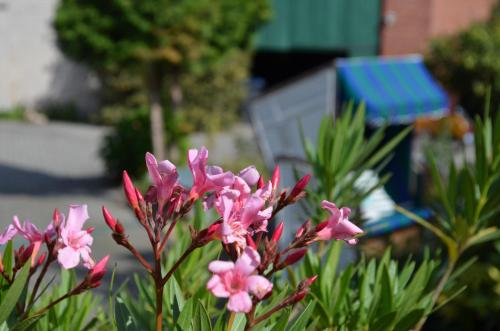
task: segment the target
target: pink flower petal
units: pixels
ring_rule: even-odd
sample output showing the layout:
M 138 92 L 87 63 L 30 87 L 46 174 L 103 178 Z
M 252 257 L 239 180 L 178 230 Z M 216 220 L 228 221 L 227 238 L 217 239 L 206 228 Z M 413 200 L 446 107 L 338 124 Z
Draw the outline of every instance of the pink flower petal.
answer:
M 4 245 L 16 235 L 18 231 L 14 225 L 10 224 L 9 224 L 2 234 L 0 236 L 0 245 Z
M 158 164 L 156 159 L 154 155 L 148 152 L 147 152 L 145 157 L 147 169 L 152 182 L 157 187 L 161 185 L 161 178 L 160 174 L 158 170 Z
M 83 227 L 84 222 L 89 218 L 88 212 L 87 209 L 87 205 L 83 204 L 85 205 L 70 205 L 68 216 L 65 227 L 73 231 L 80 231 Z
M 248 291 L 252 292 L 257 298 L 261 299 L 272 290 L 273 286 L 273 285 L 269 280 L 262 276 L 258 275 L 253 275 L 248 277 L 247 282 L 247 287 Z
M 80 260 L 80 253 L 72 248 L 68 246 L 68 247 L 63 248 L 58 251 L 58 261 L 65 269 L 69 269 L 73 268 L 77 266 Z
M 250 186 L 254 185 L 258 182 L 260 175 L 256 168 L 253 166 L 249 166 L 241 171 L 238 175 L 240 177 Z
M 255 217 L 264 205 L 265 201 L 261 198 L 257 196 L 253 195 L 246 201 L 246 202 L 241 215 L 240 222 L 241 222 L 243 227 L 247 228 L 248 227 L 255 221 Z
M 247 245 L 242 254 L 237 260 L 235 264 L 235 269 L 240 271 L 245 275 L 250 275 L 259 266 L 260 262 L 260 257 L 257 251 Z
M 221 279 L 218 275 L 213 275 L 207 284 L 207 289 L 211 291 L 215 296 L 220 297 L 226 298 L 230 296 L 230 292 L 227 291 Z
M 216 273 L 220 273 L 228 271 L 233 269 L 234 268 L 234 264 L 233 262 L 223 261 L 213 261 L 209 264 L 208 268 L 211 272 Z
M 228 310 L 232 311 L 233 312 L 242 312 L 247 313 L 251 310 L 252 306 L 252 302 L 247 292 L 240 291 L 240 292 L 231 295 L 227 306 Z

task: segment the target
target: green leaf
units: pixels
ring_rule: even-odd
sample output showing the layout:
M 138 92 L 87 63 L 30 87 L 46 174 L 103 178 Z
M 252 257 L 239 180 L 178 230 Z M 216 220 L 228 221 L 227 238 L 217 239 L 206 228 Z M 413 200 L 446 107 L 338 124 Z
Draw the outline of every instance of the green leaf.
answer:
M 119 296 L 117 296 L 115 302 L 115 317 L 116 321 L 117 329 L 121 331 L 124 330 L 128 330 L 132 331 L 140 329 L 135 320 L 133 315 L 125 304 L 123 299 Z
M 440 229 L 421 217 L 407 210 L 400 206 L 396 206 L 395 208 L 397 211 L 413 220 L 422 226 L 426 228 L 432 232 L 447 246 L 450 259 L 455 262 L 458 257 L 458 250 L 456 242 L 452 238 L 447 235 Z
M 225 311 L 224 311 L 218 315 L 220 316 L 218 317 L 213 329 L 215 331 L 224 331 L 225 327 Z
M 379 302 L 380 308 L 382 312 L 387 312 L 392 310 L 393 304 L 393 290 L 392 285 L 390 279 L 389 272 L 386 265 L 379 266 L 382 270 L 381 283 L 376 285 L 380 292 L 379 295 Z
M 45 315 L 43 314 L 39 315 L 37 315 L 27 318 L 14 325 L 14 326 L 11 331 L 22 331 L 33 330 L 35 324 Z
M 13 244 L 12 240 L 9 240 L 7 244 L 3 253 L 2 261 L 4 268 L 6 274 L 10 277 L 12 276 L 13 268 Z
M 207 331 L 211 331 L 212 329 L 211 323 L 207 312 L 205 308 L 200 300 L 197 300 L 197 308 L 194 316 L 193 323 L 193 328 L 194 330 Z
M 479 244 L 498 239 L 500 238 L 500 229 L 499 229 L 495 227 L 488 227 L 490 228 L 483 229 L 473 236 L 467 241 L 467 247 L 470 247 Z
M 28 261 L 21 269 L 21 271 L 17 274 L 15 279 L 13 283 L 8 290 L 0 306 L 0 324 L 7 320 L 10 315 L 14 309 L 20 298 L 26 285 L 28 279 L 30 268 L 30 264 Z
M 457 297 L 461 294 L 467 289 L 467 285 L 465 285 L 463 286 L 448 297 L 432 310 L 432 312 L 434 312 L 438 310 Z
M 341 276 L 340 277 L 340 282 L 336 284 L 338 284 L 338 294 L 335 298 L 330 298 L 335 302 L 332 314 L 339 312 L 340 308 L 346 297 L 346 295 L 349 289 L 349 282 L 351 281 L 353 270 L 353 265 L 349 265 L 343 272 Z
M 283 331 L 285 330 L 291 313 L 291 309 L 288 308 L 281 311 L 280 316 L 278 320 L 274 325 L 271 330 L 272 331 Z
M 424 315 L 425 311 L 424 309 L 416 309 L 411 311 L 402 318 L 396 325 L 394 329 L 394 331 L 407 331 L 412 329 Z
M 194 318 L 194 303 L 193 298 L 190 298 L 184 305 L 183 309 L 180 313 L 179 317 L 176 322 L 176 329 L 180 331 L 188 330 L 192 329 L 191 322 Z
M 234 319 L 231 330 L 228 331 L 243 331 L 245 327 L 246 323 L 246 318 L 244 314 L 240 313 L 238 313 Z
M 331 291 L 335 281 L 337 268 L 340 260 L 340 255 L 342 248 L 342 242 L 338 241 L 334 241 L 329 244 L 329 248 L 327 252 L 324 265 L 321 269 L 321 276 L 319 280 L 321 290 L 321 294 L 323 298 L 327 298 Z
M 306 307 L 301 312 L 297 317 L 291 324 L 289 328 L 286 330 L 291 331 L 300 331 L 304 330 L 310 320 L 310 318 L 314 310 L 315 304 L 315 302 L 311 301 L 310 301 Z
M 379 331 L 392 330 L 391 326 L 395 319 L 396 319 L 397 313 L 396 311 L 393 311 L 383 315 L 379 318 L 378 317 L 370 328 L 370 331 Z

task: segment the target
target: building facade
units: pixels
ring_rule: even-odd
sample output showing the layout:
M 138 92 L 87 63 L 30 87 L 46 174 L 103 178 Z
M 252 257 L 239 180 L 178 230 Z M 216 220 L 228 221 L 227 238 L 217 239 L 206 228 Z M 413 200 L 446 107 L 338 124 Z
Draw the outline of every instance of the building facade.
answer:
M 88 70 L 64 57 L 59 51 L 56 45 L 56 35 L 52 27 L 52 23 L 58 0 L 0 0 L 0 111 L 7 110 L 19 105 L 29 108 L 35 108 L 71 106 L 86 112 L 97 111 L 99 102 L 98 93 L 99 86 L 98 81 Z

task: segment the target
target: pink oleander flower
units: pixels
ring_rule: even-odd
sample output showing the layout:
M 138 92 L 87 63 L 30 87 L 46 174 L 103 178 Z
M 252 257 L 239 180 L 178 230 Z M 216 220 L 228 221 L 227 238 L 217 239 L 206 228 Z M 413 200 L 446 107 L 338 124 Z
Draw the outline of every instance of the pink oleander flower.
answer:
M 55 235 L 55 231 L 52 222 L 48 225 L 45 231 L 41 231 L 32 223 L 26 220 L 21 224 L 18 217 L 14 215 L 13 221 L 0 236 L 0 245 L 4 244 L 10 240 L 18 234 L 28 241 L 33 248 L 32 255 L 32 263 L 33 265 L 46 235 L 50 238 Z
M 165 203 L 169 201 L 173 191 L 178 184 L 178 173 L 175 165 L 169 161 L 165 160 L 158 162 L 152 153 L 147 152 L 146 155 L 146 163 L 149 175 L 156 189 L 158 203 L 161 210 Z
M 18 231 L 17 231 L 16 227 L 12 224 L 9 224 L 2 234 L 0 234 L 0 245 L 4 245 L 10 240 L 16 236 Z
M 350 209 L 345 207 L 338 209 L 334 203 L 324 200 L 322 202 L 322 208 L 328 210 L 331 214 L 327 221 L 320 223 L 317 227 L 317 229 L 321 229 L 316 233 L 316 240 L 329 240 L 334 239 L 339 240 L 343 240 L 352 245 L 357 243 L 358 240 L 354 237 L 364 232 L 361 229 L 349 221 L 348 217 L 350 213 Z
M 260 263 L 260 257 L 257 251 L 249 247 L 247 247 L 235 263 L 226 261 L 214 261 L 210 263 L 208 268 L 214 274 L 207 284 L 207 288 L 217 297 L 230 298 L 227 306 L 228 310 L 235 312 L 249 312 L 252 307 L 252 302 L 250 294 L 252 294 L 259 299 L 262 299 L 272 290 L 273 284 L 263 276 L 253 274 Z
M 249 186 L 253 186 L 253 185 L 257 184 L 258 181 L 260 177 L 260 175 L 255 166 L 249 166 L 239 172 L 238 177 L 242 178 Z
M 190 192 L 190 198 L 196 198 L 200 197 L 205 193 L 209 191 L 222 189 L 224 187 L 233 185 L 234 179 L 234 175 L 230 172 L 224 172 L 223 169 L 217 166 L 208 166 L 206 165 L 208 157 L 208 151 L 205 147 L 201 147 L 199 151 L 195 149 L 190 149 L 188 152 L 188 163 L 193 179 L 193 185 Z
M 235 243 L 241 248 L 246 247 L 246 235 L 258 232 L 267 232 L 267 222 L 272 214 L 272 207 L 264 208 L 266 200 L 260 196 L 260 192 L 256 192 L 242 199 L 240 198 L 246 193 L 232 189 L 226 189 L 221 192 L 219 197 L 215 203 L 215 208 L 222 218 L 222 225 L 220 229 L 221 233 L 220 236 L 225 244 L 231 243 Z
M 87 210 L 87 205 L 71 205 L 69 211 L 67 220 L 61 225 L 60 242 L 63 246 L 58 252 L 58 262 L 66 269 L 70 269 L 76 267 L 79 263 L 81 258 L 85 267 L 89 269 L 94 266 L 94 262 L 90 256 L 91 251 L 90 246 L 93 241 L 93 239 L 88 230 L 82 230 L 85 221 L 89 218 Z

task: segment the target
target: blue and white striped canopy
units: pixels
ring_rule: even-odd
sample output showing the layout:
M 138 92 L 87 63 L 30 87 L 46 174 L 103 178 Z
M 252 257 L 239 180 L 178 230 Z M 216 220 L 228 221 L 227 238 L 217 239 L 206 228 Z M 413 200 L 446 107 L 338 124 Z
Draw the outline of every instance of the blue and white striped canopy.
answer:
M 366 116 L 368 121 L 374 124 L 379 124 L 387 121 L 392 124 L 405 124 L 413 122 L 417 117 L 426 116 L 438 117 L 444 115 L 448 108 L 448 97 L 444 90 L 437 83 L 426 68 L 420 56 L 411 56 L 398 58 L 352 58 L 338 60 L 336 64 L 342 101 L 364 102 L 366 106 Z

